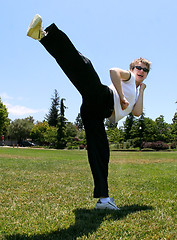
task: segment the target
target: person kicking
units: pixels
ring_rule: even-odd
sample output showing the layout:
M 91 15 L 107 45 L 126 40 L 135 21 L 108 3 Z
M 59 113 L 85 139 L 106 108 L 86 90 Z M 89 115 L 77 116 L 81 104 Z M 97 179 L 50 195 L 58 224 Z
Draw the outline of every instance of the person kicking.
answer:
M 39 41 L 49 53 L 54 58 L 71 82 L 82 96 L 81 115 L 86 134 L 88 158 L 94 182 L 94 190 L 93 197 L 99 199 L 95 205 L 95 209 L 104 209 L 119 210 L 114 201 L 114 199 L 109 197 L 108 182 L 108 167 L 110 155 L 109 145 L 104 125 L 105 118 L 109 118 L 113 123 L 117 122 L 122 118 L 126 116 L 131 112 L 136 116 L 140 116 L 143 110 L 143 93 L 146 86 L 143 82 L 149 72 L 151 63 L 148 60 L 141 58 L 134 60 L 130 65 L 130 71 L 123 70 L 118 68 L 114 68 L 110 69 L 110 76 L 112 83 L 110 86 L 103 85 L 90 60 L 78 51 L 65 33 L 59 29 L 54 23 L 48 26 L 44 31 L 42 27 L 42 19 L 40 15 L 36 14 L 29 26 L 27 32 L 27 36 Z

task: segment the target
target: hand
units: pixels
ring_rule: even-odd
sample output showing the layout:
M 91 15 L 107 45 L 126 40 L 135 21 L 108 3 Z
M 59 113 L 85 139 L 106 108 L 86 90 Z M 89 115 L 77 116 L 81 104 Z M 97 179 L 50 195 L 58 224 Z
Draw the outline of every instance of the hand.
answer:
M 125 97 L 122 98 L 124 99 L 120 99 L 120 103 L 122 110 L 124 110 L 128 107 L 129 103 Z
M 146 84 L 142 83 L 140 83 L 140 90 L 144 91 L 146 87 Z

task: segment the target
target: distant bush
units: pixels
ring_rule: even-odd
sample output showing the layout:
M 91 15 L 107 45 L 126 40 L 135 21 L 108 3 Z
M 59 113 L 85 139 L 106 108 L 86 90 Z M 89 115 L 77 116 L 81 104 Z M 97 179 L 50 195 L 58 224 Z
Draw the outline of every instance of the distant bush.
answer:
M 144 148 L 149 149 L 147 148 L 158 150 L 165 150 L 169 149 L 169 148 L 168 144 L 165 143 L 161 141 L 156 141 L 158 142 L 144 142 L 142 145 L 143 150 Z
M 170 146 L 171 149 L 176 149 L 177 145 L 177 143 L 175 142 L 173 143 L 171 143 Z
M 86 142 L 84 138 L 84 140 L 77 137 L 73 137 L 75 138 L 70 138 L 69 141 L 68 140 L 66 147 L 67 145 L 67 149 L 86 149 L 87 147 L 85 143 Z
M 79 147 L 80 150 L 85 148 L 85 145 L 83 144 L 82 143 Z

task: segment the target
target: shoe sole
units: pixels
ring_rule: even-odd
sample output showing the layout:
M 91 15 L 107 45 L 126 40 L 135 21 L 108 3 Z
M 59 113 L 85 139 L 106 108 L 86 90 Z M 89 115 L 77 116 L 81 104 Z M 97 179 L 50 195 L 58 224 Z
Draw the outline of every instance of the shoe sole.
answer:
M 101 207 L 98 206 L 95 206 L 95 209 L 102 210 L 120 210 L 117 206 L 117 209 L 114 205 L 112 208 L 107 206 L 108 207 L 104 206 L 106 207 L 101 206 L 103 207 L 99 206 Z M 110 205 L 111 205 L 111 204 L 110 203 Z
M 115 211 L 120 210 L 119 208 L 115 209 L 117 208 L 111 208 L 107 207 L 103 208 L 95 207 L 96 210 L 111 210 Z
M 27 32 L 27 36 L 28 36 L 33 38 L 33 34 L 38 28 L 40 29 L 42 22 L 41 16 L 37 14 L 37 16 L 36 14 L 29 26 Z M 39 35 L 34 39 L 40 39 L 40 32 L 39 30 Z

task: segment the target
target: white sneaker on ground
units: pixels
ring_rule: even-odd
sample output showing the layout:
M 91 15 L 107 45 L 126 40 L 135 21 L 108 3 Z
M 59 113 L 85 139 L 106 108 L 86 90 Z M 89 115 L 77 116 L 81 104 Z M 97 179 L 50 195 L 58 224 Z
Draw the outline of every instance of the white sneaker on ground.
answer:
M 100 198 L 98 201 L 95 206 L 95 209 L 105 209 L 116 210 L 120 210 L 115 204 L 114 199 L 112 198 L 109 199 L 111 200 L 106 203 L 102 203 L 100 200 Z
M 27 32 L 27 36 L 28 36 L 36 40 L 41 40 L 44 35 L 44 33 L 42 29 L 42 19 L 40 15 L 38 14 L 36 14 L 33 19 L 28 28 Z

